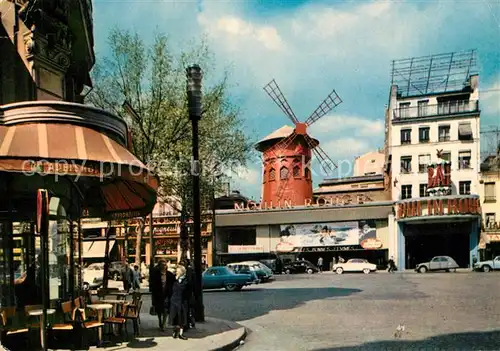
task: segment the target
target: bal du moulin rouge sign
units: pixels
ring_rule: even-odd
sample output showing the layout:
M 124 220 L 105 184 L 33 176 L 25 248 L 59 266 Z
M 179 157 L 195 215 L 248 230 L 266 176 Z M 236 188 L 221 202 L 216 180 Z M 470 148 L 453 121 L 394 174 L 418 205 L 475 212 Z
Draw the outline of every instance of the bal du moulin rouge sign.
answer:
M 458 215 L 461 214 L 481 214 L 480 201 L 478 197 L 464 197 L 463 198 L 419 200 L 411 201 L 398 204 L 397 219 L 423 216 L 425 210 L 427 216 Z

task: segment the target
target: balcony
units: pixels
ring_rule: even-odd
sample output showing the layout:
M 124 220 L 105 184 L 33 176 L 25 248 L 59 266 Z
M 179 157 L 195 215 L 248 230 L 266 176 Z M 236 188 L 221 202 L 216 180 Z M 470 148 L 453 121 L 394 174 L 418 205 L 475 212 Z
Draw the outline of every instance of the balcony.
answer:
M 478 101 L 473 101 L 462 100 L 458 101 L 445 102 L 437 104 L 431 105 L 404 107 L 397 108 L 393 110 L 393 119 L 409 119 L 431 117 L 465 114 L 475 112 L 479 112 L 479 106 Z

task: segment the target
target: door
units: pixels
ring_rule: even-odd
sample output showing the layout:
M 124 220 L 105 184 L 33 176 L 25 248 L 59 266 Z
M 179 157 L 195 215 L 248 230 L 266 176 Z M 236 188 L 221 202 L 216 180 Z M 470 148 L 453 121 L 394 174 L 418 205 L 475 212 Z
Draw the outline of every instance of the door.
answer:
M 216 284 L 218 279 L 216 275 L 217 275 L 217 271 L 214 269 L 208 269 L 203 275 L 203 280 L 202 278 L 203 284 L 203 288 L 209 289 L 214 288 L 215 288 L 217 284 Z
M 497 256 L 493 261 L 493 269 L 496 270 L 500 270 L 500 256 Z
M 431 270 L 438 270 L 442 269 L 442 261 L 441 257 L 435 257 L 430 261 L 429 268 Z

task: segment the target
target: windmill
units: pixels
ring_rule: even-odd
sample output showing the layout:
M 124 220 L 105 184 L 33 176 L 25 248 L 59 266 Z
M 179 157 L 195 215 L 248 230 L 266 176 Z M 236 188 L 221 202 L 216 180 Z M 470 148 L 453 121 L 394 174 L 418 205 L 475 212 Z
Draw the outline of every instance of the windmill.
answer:
M 267 155 L 271 154 L 275 156 L 275 159 L 279 159 L 283 156 L 283 152 L 296 142 L 299 148 L 301 141 L 305 141 L 305 147 L 313 152 L 320 162 L 322 168 L 327 174 L 331 174 L 337 167 L 334 162 L 330 159 L 326 153 L 319 145 L 318 141 L 310 137 L 307 132 L 307 128 L 327 114 L 342 102 L 335 90 L 330 93 L 304 122 L 300 122 L 291 108 L 281 90 L 274 79 L 263 88 L 263 89 L 281 109 L 284 113 L 293 123 L 293 131 L 278 142 L 268 148 L 265 152 Z M 280 200 L 284 192 L 287 187 L 290 176 L 287 175 L 284 181 L 280 181 L 279 187 L 273 197 Z M 312 195 L 312 184 L 310 184 L 311 192 Z

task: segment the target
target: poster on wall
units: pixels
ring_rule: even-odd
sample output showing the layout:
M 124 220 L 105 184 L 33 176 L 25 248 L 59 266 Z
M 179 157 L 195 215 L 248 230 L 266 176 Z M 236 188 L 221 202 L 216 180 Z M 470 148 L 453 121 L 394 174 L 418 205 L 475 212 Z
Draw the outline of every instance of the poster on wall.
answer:
M 370 220 L 364 221 L 334 222 L 304 224 L 280 225 L 280 242 L 277 246 L 277 251 L 283 251 L 286 247 L 287 250 L 298 247 L 338 246 L 355 245 L 359 245 L 364 241 L 368 239 L 376 240 L 376 230 L 375 221 Z

